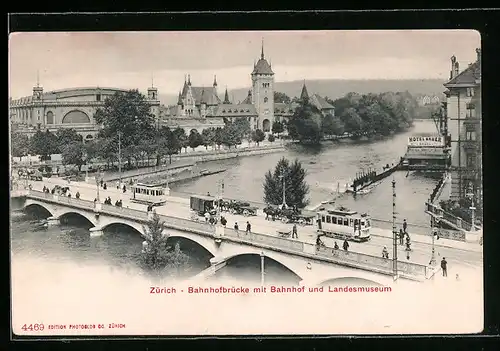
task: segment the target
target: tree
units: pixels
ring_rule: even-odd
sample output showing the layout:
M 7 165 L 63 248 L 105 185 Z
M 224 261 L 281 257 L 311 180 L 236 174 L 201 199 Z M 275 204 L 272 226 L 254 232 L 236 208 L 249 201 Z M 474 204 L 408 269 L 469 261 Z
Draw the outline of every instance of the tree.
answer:
M 117 92 L 104 100 L 104 106 L 98 109 L 94 116 L 96 123 L 101 126 L 98 137 L 115 140 L 116 150 L 118 147 L 118 133 L 121 133 L 121 145 L 124 149 L 132 145 L 138 145 L 140 140 L 147 139 L 151 140 L 155 133 L 154 122 L 154 117 L 150 112 L 150 106 L 145 96 L 137 90 L 132 90 L 125 92 Z M 130 165 L 130 157 L 128 157 L 128 162 Z
M 34 155 L 39 155 L 42 160 L 46 160 L 50 159 L 50 155 L 58 152 L 58 144 L 57 137 L 47 129 L 45 133 L 40 130 L 38 130 L 33 136 L 30 141 L 30 153 Z
M 263 188 L 264 186 L 264 199 L 266 203 L 276 205 L 282 204 L 283 198 L 283 182 L 285 185 L 285 194 L 286 204 L 290 206 L 296 206 L 299 208 L 303 208 L 308 205 L 309 201 L 306 197 L 309 192 L 309 187 L 305 180 L 306 175 L 306 171 L 298 160 L 296 160 L 292 163 L 284 157 L 279 160 L 273 172 L 270 170 L 266 173 Z
M 226 145 L 229 149 L 231 146 L 235 146 L 241 144 L 242 139 L 241 132 L 238 128 L 238 125 L 237 125 L 233 123 L 227 123 L 221 132 L 222 140 L 222 144 Z
M 167 270 L 174 270 L 169 273 L 174 273 L 178 276 L 180 275 L 183 268 L 186 269 L 189 262 L 189 256 L 182 252 L 178 243 L 173 248 L 167 244 L 169 235 L 164 233 L 165 227 L 164 223 L 158 214 L 154 213 L 152 219 L 148 221 L 147 225 L 143 227 L 145 235 L 146 246 L 142 255 L 142 260 L 144 267 L 156 276 L 161 276 Z
M 269 134 L 268 139 L 269 142 L 273 143 L 275 140 L 275 138 L 273 134 Z
M 79 142 L 75 143 L 68 144 L 63 146 L 61 151 L 62 155 L 63 165 L 74 165 L 78 167 L 78 171 L 81 172 L 81 166 L 86 163 L 86 150 L 85 146 L 83 142 Z
M 251 128 L 250 123 L 246 117 L 242 117 L 244 118 L 237 118 L 233 123 L 236 130 L 238 134 L 240 139 L 246 138 L 244 139 L 246 139 L 250 136 L 251 132 Z
M 164 148 L 166 153 L 169 157 L 169 164 L 173 163 L 172 162 L 172 156 L 173 154 L 177 154 L 181 148 L 181 146 L 178 138 L 176 133 L 172 132 L 169 128 L 167 134 L 166 132 L 166 137 L 164 140 Z
M 342 135 L 344 132 L 344 126 L 342 122 L 339 117 L 333 116 L 331 114 L 327 114 L 323 119 L 322 124 L 322 130 L 323 134 L 328 135 Z
M 272 133 L 279 134 L 284 132 L 284 124 L 279 121 L 275 121 L 272 126 Z
M 55 135 L 56 135 L 58 146 L 59 151 L 62 152 L 62 148 L 67 145 L 74 143 L 75 143 L 83 142 L 83 137 L 77 133 L 75 129 L 70 128 L 66 129 L 67 128 L 62 128 L 58 130 L 57 131 Z
M 201 135 L 203 140 L 203 144 L 206 148 L 208 151 L 208 146 L 213 146 L 215 142 L 215 129 L 212 127 L 211 127 L 203 130 Z
M 345 131 L 351 134 L 356 135 L 360 134 L 363 125 L 363 121 L 354 108 L 349 108 L 344 111 L 340 117 L 340 118 L 344 124 L 345 128 Z
M 289 122 L 288 127 L 289 135 L 294 139 L 298 139 L 302 143 L 311 143 L 315 144 L 319 143 L 322 137 L 321 126 L 322 116 L 319 110 L 306 99 L 297 107 Z
M 28 155 L 30 148 L 30 142 L 27 135 L 22 133 L 16 132 L 15 132 L 11 134 L 11 155 L 14 157 L 20 157 Z
M 193 151 L 199 146 L 203 144 L 203 140 L 200 134 L 196 131 L 191 131 L 191 132 L 188 139 L 188 144 L 193 150 Z
M 257 145 L 264 140 L 265 140 L 265 134 L 262 130 L 258 129 L 256 129 L 252 134 L 252 139 Z
M 290 97 L 284 93 L 276 91 L 274 93 L 274 102 L 277 103 L 290 103 L 291 101 Z
M 214 140 L 215 143 L 218 147 L 220 150 L 220 146 L 223 144 L 224 136 L 223 129 L 219 127 L 217 127 L 215 131 L 215 135 Z
M 180 151 L 182 148 L 186 148 L 187 150 L 188 144 L 188 136 L 187 136 L 185 131 L 183 128 L 177 127 L 173 132 L 178 142 L 179 148 Z

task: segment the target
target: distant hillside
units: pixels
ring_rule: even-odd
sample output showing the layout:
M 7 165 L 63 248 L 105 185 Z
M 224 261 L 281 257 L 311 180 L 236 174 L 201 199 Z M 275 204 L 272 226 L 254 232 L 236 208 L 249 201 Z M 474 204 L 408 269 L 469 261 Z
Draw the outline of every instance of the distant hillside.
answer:
M 407 91 L 413 95 L 427 95 L 432 96 L 436 95 L 441 97 L 445 89 L 443 85 L 443 81 L 438 79 L 416 80 L 347 80 L 327 79 L 325 80 L 307 80 L 306 85 L 309 93 L 316 93 L 322 96 L 326 96 L 334 100 L 341 97 L 350 92 L 357 92 L 362 94 L 373 93 Z M 293 81 L 289 82 L 275 82 L 275 90 L 282 92 L 291 97 L 299 96 L 303 85 L 303 81 Z M 234 89 L 229 91 L 230 98 L 236 102 L 244 100 L 248 93 L 249 88 Z M 160 94 L 160 99 L 163 104 L 175 104 L 177 101 L 177 95 L 172 95 Z

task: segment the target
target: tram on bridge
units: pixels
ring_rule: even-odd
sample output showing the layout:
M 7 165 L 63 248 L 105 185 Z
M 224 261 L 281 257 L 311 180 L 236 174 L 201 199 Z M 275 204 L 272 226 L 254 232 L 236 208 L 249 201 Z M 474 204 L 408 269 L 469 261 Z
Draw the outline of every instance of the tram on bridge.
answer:
M 165 189 L 162 185 L 154 184 L 137 183 L 132 186 L 132 190 L 133 196 L 131 200 L 134 202 L 155 206 L 163 205 L 166 201 Z
M 318 232 L 328 237 L 355 241 L 360 242 L 368 241 L 370 238 L 371 221 L 369 215 L 365 214 L 358 214 L 357 212 L 341 207 L 342 208 L 332 209 L 320 208 L 317 214 Z

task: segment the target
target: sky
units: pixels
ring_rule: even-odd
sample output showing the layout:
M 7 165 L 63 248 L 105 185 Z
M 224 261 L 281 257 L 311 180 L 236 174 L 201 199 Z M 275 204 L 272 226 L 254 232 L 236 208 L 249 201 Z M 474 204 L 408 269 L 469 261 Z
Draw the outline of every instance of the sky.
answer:
M 472 30 L 440 30 L 408 31 L 342 31 L 192 32 L 63 32 L 11 33 L 9 40 L 9 94 L 13 98 L 31 95 L 33 86 L 37 84 L 37 75 L 45 91 L 76 87 L 113 87 L 146 91 L 151 84 L 158 88 L 160 94 L 177 94 L 182 87 L 185 75 L 190 74 L 193 86 L 211 86 L 216 74 L 220 90 L 250 87 L 254 61 L 260 58 L 261 46 L 263 40 L 265 57 L 271 62 L 276 82 L 284 81 L 325 79 L 449 79 L 450 57 L 455 54 L 462 70 L 477 59 L 475 49 L 480 47 L 480 33 Z

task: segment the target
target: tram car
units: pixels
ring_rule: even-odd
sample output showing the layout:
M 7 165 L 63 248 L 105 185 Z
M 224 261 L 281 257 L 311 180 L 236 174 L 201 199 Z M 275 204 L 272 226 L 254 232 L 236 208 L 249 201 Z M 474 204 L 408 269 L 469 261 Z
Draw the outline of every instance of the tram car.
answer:
M 159 184 L 151 184 L 137 183 L 131 186 L 133 197 L 130 199 L 134 202 L 146 204 L 150 205 L 155 206 L 163 205 L 166 201 L 166 188 Z
M 330 209 L 321 208 L 317 213 L 318 232 L 328 237 L 340 239 L 344 239 L 359 242 L 369 241 L 370 237 L 370 230 L 371 222 L 370 217 L 366 214 L 359 214 L 355 211 L 349 210 L 344 208 Z

